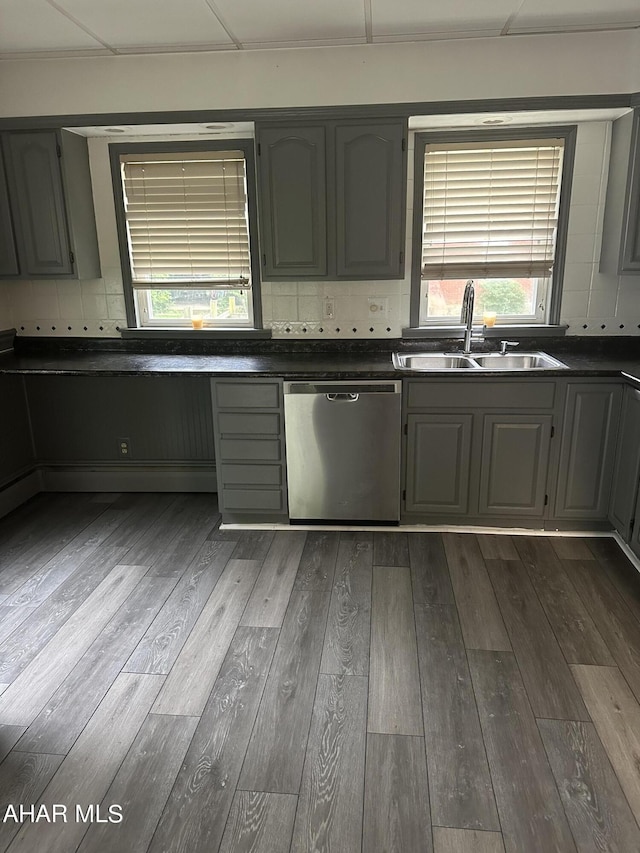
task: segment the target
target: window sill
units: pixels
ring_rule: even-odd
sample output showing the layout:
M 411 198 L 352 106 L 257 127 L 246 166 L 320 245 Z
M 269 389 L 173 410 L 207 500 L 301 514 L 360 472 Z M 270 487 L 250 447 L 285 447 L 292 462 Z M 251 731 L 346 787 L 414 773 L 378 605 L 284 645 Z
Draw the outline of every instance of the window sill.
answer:
M 237 328 L 206 328 L 197 330 L 189 328 L 159 328 L 133 328 L 121 329 L 120 334 L 123 339 L 136 340 L 146 340 L 150 339 L 163 340 L 174 340 L 241 339 L 268 339 L 272 337 L 271 329 Z
M 565 335 L 568 325 L 513 324 L 515 325 L 503 325 L 491 327 L 482 327 L 482 337 L 489 339 L 497 339 L 525 337 L 556 337 Z M 414 339 L 448 339 L 459 340 L 464 338 L 465 328 L 461 325 L 453 326 L 437 326 L 406 328 L 402 330 L 402 338 L 407 340 Z M 474 334 L 481 328 L 474 325 Z

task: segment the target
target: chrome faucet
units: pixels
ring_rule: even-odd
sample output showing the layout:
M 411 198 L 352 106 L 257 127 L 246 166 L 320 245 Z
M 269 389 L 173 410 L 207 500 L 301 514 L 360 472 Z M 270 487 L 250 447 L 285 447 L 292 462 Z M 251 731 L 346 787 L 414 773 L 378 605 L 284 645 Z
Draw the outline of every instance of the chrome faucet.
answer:
M 461 317 L 461 324 L 465 325 L 463 354 L 469 354 L 471 351 L 471 346 L 473 327 L 473 315 L 475 295 L 474 284 L 474 280 L 468 280 L 465 287 L 462 304 Z

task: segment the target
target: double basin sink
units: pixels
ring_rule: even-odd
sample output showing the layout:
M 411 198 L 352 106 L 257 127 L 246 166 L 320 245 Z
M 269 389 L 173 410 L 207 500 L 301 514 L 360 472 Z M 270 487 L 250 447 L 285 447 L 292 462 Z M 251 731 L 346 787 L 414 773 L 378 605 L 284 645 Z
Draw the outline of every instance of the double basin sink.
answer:
M 567 366 L 549 355 L 541 352 L 499 353 L 486 353 L 469 355 L 454 353 L 446 353 L 431 352 L 413 354 L 393 353 L 393 364 L 396 369 L 424 371 L 433 371 L 483 370 L 494 371 L 498 370 L 515 371 L 550 370 L 566 369 Z

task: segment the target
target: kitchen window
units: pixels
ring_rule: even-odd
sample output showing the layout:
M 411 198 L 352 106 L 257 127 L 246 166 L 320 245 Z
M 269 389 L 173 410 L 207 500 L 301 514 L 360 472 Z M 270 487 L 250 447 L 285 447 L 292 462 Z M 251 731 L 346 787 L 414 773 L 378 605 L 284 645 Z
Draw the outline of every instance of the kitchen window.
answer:
M 437 133 L 416 135 L 414 215 L 414 273 L 412 307 L 412 327 L 444 327 L 459 324 L 466 280 L 474 279 L 476 292 L 474 323 L 489 325 L 548 325 L 558 323 L 564 250 L 575 137 L 575 128 L 546 128 L 499 132 Z
M 255 215 L 253 144 L 250 140 L 226 140 L 222 143 L 143 143 L 110 146 L 129 325 L 134 327 L 239 329 L 255 327 L 260 315 L 257 299 L 258 281 L 253 259 L 258 253 L 253 241 L 256 232 Z

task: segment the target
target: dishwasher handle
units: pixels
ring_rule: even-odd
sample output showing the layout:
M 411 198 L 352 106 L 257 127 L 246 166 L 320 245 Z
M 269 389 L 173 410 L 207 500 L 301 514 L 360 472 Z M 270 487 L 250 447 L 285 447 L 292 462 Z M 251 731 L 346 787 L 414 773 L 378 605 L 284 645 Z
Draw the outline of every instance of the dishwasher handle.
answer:
M 327 393 L 325 396 L 328 401 L 333 402 L 348 402 L 346 403 L 356 402 L 359 398 L 359 393 Z

